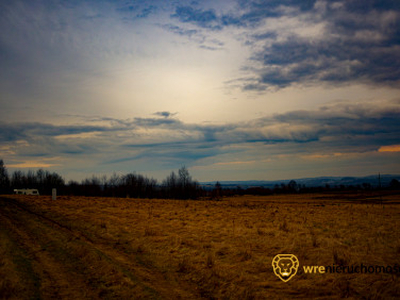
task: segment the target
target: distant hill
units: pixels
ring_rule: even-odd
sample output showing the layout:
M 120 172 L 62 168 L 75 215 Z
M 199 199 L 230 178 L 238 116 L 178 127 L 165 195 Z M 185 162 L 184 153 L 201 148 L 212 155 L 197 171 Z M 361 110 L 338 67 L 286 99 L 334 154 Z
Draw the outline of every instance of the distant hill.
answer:
M 284 180 L 264 181 L 255 180 L 243 181 L 219 181 L 223 189 L 224 188 L 234 188 L 239 187 L 245 189 L 252 187 L 256 187 L 273 188 L 277 185 L 284 184 L 288 184 L 292 180 L 296 181 L 297 184 L 304 185 L 307 187 L 324 187 L 328 185 L 332 188 L 336 187 L 340 187 L 341 185 L 348 186 L 354 186 L 361 185 L 364 183 L 369 184 L 373 187 L 378 187 L 379 184 L 378 175 L 369 175 L 371 176 L 359 177 L 339 177 L 329 176 L 310 178 L 288 179 Z M 384 175 L 380 175 L 381 185 L 383 187 L 387 187 L 394 178 L 400 181 L 400 175 L 394 175 L 386 174 Z M 216 181 L 210 182 L 205 182 L 199 183 L 206 189 L 213 189 Z

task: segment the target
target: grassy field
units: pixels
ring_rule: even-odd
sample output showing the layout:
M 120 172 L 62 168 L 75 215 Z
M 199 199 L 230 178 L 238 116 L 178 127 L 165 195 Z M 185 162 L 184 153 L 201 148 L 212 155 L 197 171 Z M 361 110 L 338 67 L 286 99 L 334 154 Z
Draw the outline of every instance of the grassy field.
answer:
M 0 299 L 88 299 L 109 298 L 124 299 L 138 298 L 153 299 L 194 299 L 198 298 L 231 299 L 283 299 L 306 298 L 330 299 L 335 298 L 394 299 L 400 297 L 400 274 L 304 274 L 301 265 L 400 265 L 400 195 L 382 195 L 382 202 L 375 194 L 348 194 L 323 194 L 225 198 L 221 201 L 193 201 L 68 197 L 59 197 L 53 202 L 49 196 L 0 196 Z M 286 284 L 273 274 L 271 260 L 278 253 L 291 253 L 298 257 L 300 265 L 297 275 Z

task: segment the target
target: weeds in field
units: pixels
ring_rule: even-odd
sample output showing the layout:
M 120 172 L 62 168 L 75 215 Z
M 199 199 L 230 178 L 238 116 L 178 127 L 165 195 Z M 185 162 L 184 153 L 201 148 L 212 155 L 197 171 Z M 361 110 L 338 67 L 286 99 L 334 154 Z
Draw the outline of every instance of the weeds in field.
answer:
M 192 269 L 191 265 L 190 264 L 190 259 L 186 256 L 182 257 L 184 258 L 179 259 L 177 270 L 177 272 L 183 273 L 187 273 L 191 271 Z
M 145 227 L 144 236 L 147 237 L 152 236 L 156 236 L 157 234 L 157 233 L 154 229 L 149 226 L 147 226 Z
M 345 255 L 343 251 L 341 251 L 336 248 L 334 248 L 332 252 L 333 256 L 333 262 L 335 265 L 339 265 L 344 266 L 349 265 L 349 260 L 348 255 Z
M 284 219 L 283 223 L 280 224 L 279 228 L 280 230 L 285 232 L 289 232 L 289 229 L 288 228 L 286 219 Z
M 210 252 L 208 252 L 206 259 L 206 265 L 209 269 L 210 268 L 214 267 L 215 261 L 215 257 L 214 253 Z
M 339 200 L 323 200 L 330 195 L 311 196 L 291 195 L 290 199 L 280 195 L 268 197 L 244 197 L 226 198 L 220 201 L 175 201 L 140 199 L 104 199 L 88 198 L 64 199 L 60 196 L 56 203 L 43 197 L 29 200 L 29 204 L 38 214 L 45 213 L 48 218 L 55 218 L 64 228 L 45 226 L 53 235 L 46 235 L 40 227 L 35 230 L 25 227 L 38 240 L 43 243 L 40 249 L 45 248 L 51 257 L 67 273 L 76 274 L 89 297 L 128 298 L 128 294 L 143 298 L 202 298 L 227 299 L 304 298 L 325 298 L 331 296 L 361 298 L 398 298 L 400 286 L 394 277 L 382 275 L 370 275 L 362 277 L 328 274 L 324 276 L 309 276 L 300 272 L 293 280 L 296 285 L 284 284 L 271 271 L 271 260 L 277 253 L 294 253 L 304 265 L 350 265 L 356 263 L 379 263 L 384 265 L 396 263 L 400 252 L 400 234 L 397 228 L 400 205 L 392 205 L 384 211 L 380 205 L 349 204 L 344 194 Z M 8 296 L 18 288 L 17 279 L 11 282 L 0 279 L 0 285 Z M 4 262 L 0 255 L 0 275 L 16 267 L 12 264 Z M 38 272 L 39 265 L 32 263 L 32 270 Z M 43 279 L 45 285 L 51 289 L 50 282 Z M 394 195 L 391 201 L 397 201 Z
M 319 243 L 318 245 L 318 240 L 317 235 L 316 235 L 314 230 L 311 230 L 310 232 L 312 241 L 312 245 L 314 248 L 318 247 Z

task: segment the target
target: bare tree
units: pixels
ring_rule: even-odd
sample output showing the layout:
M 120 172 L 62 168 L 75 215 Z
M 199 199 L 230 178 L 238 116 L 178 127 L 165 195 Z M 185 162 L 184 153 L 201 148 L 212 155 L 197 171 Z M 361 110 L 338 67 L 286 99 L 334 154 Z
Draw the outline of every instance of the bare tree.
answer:
M 179 176 L 179 181 L 182 186 L 183 190 L 184 189 L 191 183 L 191 177 L 188 170 L 187 170 L 186 166 L 182 166 L 179 170 L 178 172 Z
M 3 194 L 8 192 L 10 184 L 10 180 L 9 179 L 7 170 L 2 159 L 0 159 L 0 194 Z

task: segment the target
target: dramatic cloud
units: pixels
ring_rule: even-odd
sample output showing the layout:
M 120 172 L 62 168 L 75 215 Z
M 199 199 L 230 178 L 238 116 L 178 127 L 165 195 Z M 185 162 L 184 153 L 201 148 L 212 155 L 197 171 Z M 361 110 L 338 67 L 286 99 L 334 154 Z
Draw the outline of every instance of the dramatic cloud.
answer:
M 88 155 L 97 155 L 101 153 L 112 153 L 112 158 L 95 162 L 117 167 L 127 162 L 136 164 L 141 161 L 158 161 L 168 167 L 180 162 L 194 167 L 205 159 L 219 159 L 225 155 L 233 155 L 244 158 L 261 145 L 280 146 L 279 153 L 270 152 L 271 158 L 284 154 L 297 155 L 309 157 L 318 157 L 340 153 L 385 152 L 394 150 L 400 138 L 400 101 L 384 101 L 379 108 L 368 102 L 350 105 L 340 101 L 313 111 L 295 111 L 257 119 L 247 122 L 234 123 L 223 125 L 204 125 L 188 124 L 171 117 L 169 112 L 156 113 L 160 118 L 137 118 L 117 121 L 110 118 L 94 119 L 88 122 L 104 122 L 102 126 L 81 125 L 69 126 L 57 126 L 37 123 L 13 124 L 1 124 L 2 142 L 15 157 L 27 157 L 27 162 L 19 162 L 19 166 L 29 165 L 30 157 L 42 157 L 45 164 L 48 159 L 67 155 L 79 161 Z M 232 162 L 219 161 L 224 166 Z M 18 164 L 11 161 L 12 166 Z
M 218 18 L 213 10 L 207 10 L 195 9 L 189 6 L 185 7 L 176 7 L 176 13 L 171 16 L 178 18 L 182 22 L 193 23 L 201 27 L 212 29 L 221 29 Z
M 166 118 L 171 117 L 176 114 L 172 113 L 171 113 L 167 111 L 162 111 L 164 112 L 158 112 L 154 113 L 154 115 L 161 116 Z
M 378 6 L 372 1 L 362 1 L 358 6 L 356 1 L 347 1 L 330 3 L 321 1 L 316 4 L 313 9 L 304 15 L 310 23 L 323 24 L 323 30 L 319 35 L 302 37 L 299 33 L 291 35 L 281 40 L 277 39 L 265 47 L 255 55 L 254 59 L 264 66 L 259 70 L 260 74 L 252 88 L 264 89 L 270 86 L 284 87 L 296 83 L 316 83 L 321 82 L 334 85 L 355 82 L 370 83 L 378 85 L 398 85 L 400 77 L 400 38 L 400 13 L 399 6 L 389 5 Z
M 193 169 L 201 179 L 267 179 L 265 171 L 275 177 L 358 174 L 367 175 L 382 167 L 381 172 L 391 172 L 397 167 L 400 139 L 398 98 L 400 86 L 400 2 L 367 0 L 303 1 L 287 0 L 157 1 L 67 1 L 17 0 L 0 3 L 0 157 L 12 168 L 50 167 L 68 177 L 84 177 L 89 173 L 139 171 L 160 178 L 184 164 Z
M 241 1 L 237 12 L 218 13 L 213 10 L 203 10 L 190 7 L 178 7 L 173 17 L 178 18 L 181 22 L 194 24 L 200 28 L 215 30 L 223 30 L 227 27 L 248 28 L 253 31 L 260 31 L 260 33 L 248 35 L 247 44 L 255 47 L 251 58 L 254 62 L 252 69 L 255 73 L 244 86 L 244 90 L 265 90 L 269 88 L 281 88 L 296 84 L 316 84 L 321 83 L 333 85 L 348 84 L 354 82 L 379 85 L 399 86 L 400 72 L 400 5 L 394 1 L 379 1 L 369 0 L 367 1 Z M 259 45 L 264 42 L 262 49 L 258 51 Z M 284 22 L 286 26 L 282 28 L 279 24 Z

